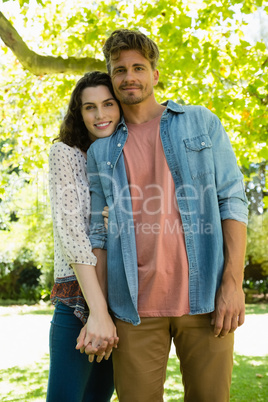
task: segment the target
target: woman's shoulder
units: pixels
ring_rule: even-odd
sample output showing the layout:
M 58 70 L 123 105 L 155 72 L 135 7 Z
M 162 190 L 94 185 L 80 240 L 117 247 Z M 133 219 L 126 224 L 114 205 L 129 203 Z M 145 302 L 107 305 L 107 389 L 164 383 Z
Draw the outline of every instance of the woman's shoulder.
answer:
M 49 152 L 50 156 L 59 156 L 61 155 L 62 157 L 70 155 L 69 156 L 83 155 L 82 154 L 81 150 L 76 147 L 72 147 L 62 142 L 56 142 L 50 147 L 50 151 Z

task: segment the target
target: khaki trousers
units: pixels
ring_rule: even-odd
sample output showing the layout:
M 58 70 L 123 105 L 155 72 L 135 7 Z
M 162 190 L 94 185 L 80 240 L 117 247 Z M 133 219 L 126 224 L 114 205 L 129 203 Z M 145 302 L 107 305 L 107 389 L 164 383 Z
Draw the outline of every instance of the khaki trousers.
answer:
M 233 334 L 229 334 L 223 338 L 215 338 L 210 323 L 210 314 L 192 316 L 188 315 L 178 317 L 142 318 L 141 324 L 137 326 L 115 319 L 119 341 L 118 348 L 113 350 L 114 377 L 117 394 L 120 402 L 163 402 L 164 385 L 168 358 L 172 338 L 176 348 L 176 353 L 180 361 L 180 367 L 184 388 L 186 402 L 228 402 L 233 363 L 233 348 L 234 338 Z

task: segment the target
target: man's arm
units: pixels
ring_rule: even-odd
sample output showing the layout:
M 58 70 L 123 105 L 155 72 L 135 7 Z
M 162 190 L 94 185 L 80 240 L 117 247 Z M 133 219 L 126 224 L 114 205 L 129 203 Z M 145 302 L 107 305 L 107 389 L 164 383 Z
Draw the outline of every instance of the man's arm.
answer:
M 243 282 L 244 262 L 246 247 L 246 224 L 231 219 L 227 219 L 222 222 L 222 226 L 224 245 L 224 256 L 225 260 L 224 269 L 221 285 L 216 295 L 215 306 L 215 310 L 212 314 L 212 319 L 211 324 L 214 325 L 214 335 L 222 337 L 230 332 L 234 332 L 236 328 L 244 323 L 245 315 L 245 298 L 242 286 Z
M 107 274 L 107 250 L 103 249 L 94 249 L 93 251 L 97 258 L 97 261 L 96 272 L 99 283 L 106 301 L 106 303 L 108 299 L 108 295 Z

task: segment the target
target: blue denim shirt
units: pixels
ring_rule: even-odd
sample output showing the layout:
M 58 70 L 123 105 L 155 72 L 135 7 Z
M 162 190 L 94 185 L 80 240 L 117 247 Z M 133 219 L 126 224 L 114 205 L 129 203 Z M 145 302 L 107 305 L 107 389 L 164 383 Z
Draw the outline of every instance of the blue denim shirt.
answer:
M 199 314 L 213 311 L 216 292 L 221 282 L 224 262 L 221 220 L 231 219 L 247 223 L 247 201 L 244 190 L 243 177 L 239 169 L 228 137 L 219 119 L 203 106 L 181 106 L 169 100 L 160 122 L 160 134 L 166 159 L 175 184 L 176 197 L 181 216 L 189 265 L 189 292 L 190 314 Z M 118 318 L 136 325 L 141 321 L 137 309 L 138 287 L 138 279 L 137 256 L 131 200 L 122 150 L 129 134 L 123 118 L 112 136 L 95 141 L 88 151 L 88 170 L 91 194 L 92 211 L 90 237 L 93 248 L 107 248 L 108 268 L 108 299 L 110 308 Z M 107 236 L 103 223 L 102 210 L 105 205 L 109 205 L 109 227 Z

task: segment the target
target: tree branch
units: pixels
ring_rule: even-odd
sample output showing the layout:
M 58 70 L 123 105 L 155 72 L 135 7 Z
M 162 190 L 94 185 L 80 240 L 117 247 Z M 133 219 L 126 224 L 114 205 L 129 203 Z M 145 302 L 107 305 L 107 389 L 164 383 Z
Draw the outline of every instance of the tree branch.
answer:
M 86 72 L 95 70 L 106 71 L 106 66 L 105 62 L 94 58 L 80 58 L 70 57 L 66 58 L 50 56 L 42 56 L 29 49 L 28 47 L 16 30 L 0 11 L 0 37 L 8 48 L 9 47 L 22 65 L 26 69 L 35 75 L 41 75 L 57 73 L 69 73 L 82 74 Z

